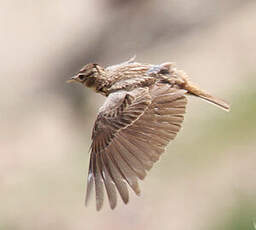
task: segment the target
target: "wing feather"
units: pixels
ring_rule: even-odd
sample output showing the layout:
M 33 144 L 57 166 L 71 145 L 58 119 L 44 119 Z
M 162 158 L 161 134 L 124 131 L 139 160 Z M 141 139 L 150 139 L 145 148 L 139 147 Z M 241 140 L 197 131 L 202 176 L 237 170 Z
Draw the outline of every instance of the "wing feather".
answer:
M 102 177 L 104 178 L 103 182 L 104 181 L 105 186 L 109 202 L 111 209 L 114 209 L 116 207 L 117 201 L 117 197 L 115 184 L 109 173 L 109 171 L 107 169 L 103 159 L 103 155 L 101 153 L 100 156 L 100 163 L 102 170 Z
M 144 179 L 146 175 L 146 171 L 150 170 L 155 162 L 159 160 L 168 143 L 175 138 L 181 127 L 184 117 L 185 109 L 187 101 L 185 96 L 186 91 L 171 87 L 170 85 L 158 83 L 151 88 L 139 88 L 129 92 L 121 91 L 110 94 L 106 101 L 102 107 L 95 123 L 92 136 L 91 154 L 87 185 L 86 204 L 89 200 L 93 185 L 95 185 L 97 210 L 100 210 L 103 204 L 104 196 L 104 186 L 108 197 L 111 209 L 115 208 L 117 203 L 117 195 L 116 188 L 124 203 L 129 202 L 128 184 L 136 194 L 140 194 L 138 179 Z
M 141 163 L 146 170 L 150 170 L 152 168 L 153 164 L 153 163 L 150 159 L 147 154 L 142 147 L 142 149 L 139 149 L 135 142 L 130 142 L 129 140 L 129 136 L 127 139 L 127 136 L 124 137 L 122 132 L 121 131 L 118 135 L 118 139 L 126 149 L 136 157 Z M 133 137 L 134 136 L 130 137 L 133 138 Z
M 98 160 L 99 156 L 97 153 L 93 159 L 93 172 L 95 184 L 96 198 L 96 206 L 97 210 L 100 210 L 103 204 L 104 198 L 103 181 L 103 179 L 101 175 L 100 170 L 101 170 L 98 163 L 99 159 Z
M 121 156 L 130 168 L 135 172 L 137 177 L 142 180 L 146 175 L 145 168 L 141 162 L 132 154 L 132 152 L 127 150 L 122 143 L 122 141 L 117 138 L 115 140 L 115 144 L 117 147 L 119 151 L 120 156 Z
M 87 180 L 87 188 L 86 192 L 85 205 L 87 205 L 90 199 L 93 187 L 94 179 L 93 174 L 92 170 L 93 172 L 93 166 L 92 162 L 94 157 L 95 156 L 91 155 L 90 160 L 89 166 L 89 170 Z
M 122 176 L 113 163 L 109 156 L 109 152 L 107 149 L 105 154 L 102 154 L 103 156 L 104 161 L 107 166 L 108 169 L 114 183 L 124 203 L 128 203 L 129 199 L 128 189 L 126 184 L 123 179 Z
M 117 147 L 115 142 L 113 142 L 113 144 L 109 147 L 111 152 L 111 156 L 113 160 L 114 163 L 122 176 L 134 191 L 136 194 L 140 194 L 140 190 L 138 185 L 137 178 L 135 173 L 124 160 L 121 156 L 121 155 L 118 148 Z

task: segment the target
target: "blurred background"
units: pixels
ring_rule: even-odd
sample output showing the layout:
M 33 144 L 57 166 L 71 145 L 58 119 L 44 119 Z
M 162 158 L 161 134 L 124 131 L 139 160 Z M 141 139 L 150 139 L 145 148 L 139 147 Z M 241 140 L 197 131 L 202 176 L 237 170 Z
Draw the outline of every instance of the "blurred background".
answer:
M 256 2 L 252 0 L 197 0 L 193 1 L 187 0 L 105 0 L 83 1 L 54 0 L 48 1 L 17 0 L 9 1 L 0 0 L 0 59 L 0 158 L 0 230 L 60 229 L 65 230 L 129 229 L 228 230 L 252 230 L 256 225 L 256 123 L 255 119 L 256 107 Z M 89 158 L 90 135 L 98 109 L 105 98 L 75 84 L 65 84 L 66 80 L 88 62 L 95 62 L 105 66 L 122 62 L 136 54 L 137 61 L 157 64 L 168 61 L 174 61 L 180 69 L 185 70 L 193 81 L 211 93 L 230 102 L 232 106 L 231 113 L 226 113 L 213 106 L 195 98 L 190 98 L 183 128 L 173 143 L 169 145 L 166 152 L 141 184 L 142 195 L 138 197 L 131 193 L 129 203 L 126 207 L 120 200 L 117 208 L 111 212 L 107 201 L 101 212 L 96 212 L 94 200 L 89 207 L 84 208 L 84 199 Z

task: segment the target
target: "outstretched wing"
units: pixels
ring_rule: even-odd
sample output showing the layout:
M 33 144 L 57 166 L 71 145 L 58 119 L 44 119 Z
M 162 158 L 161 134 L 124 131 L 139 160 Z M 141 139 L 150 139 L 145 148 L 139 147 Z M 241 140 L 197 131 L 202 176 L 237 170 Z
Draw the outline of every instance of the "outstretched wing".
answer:
M 86 199 L 87 204 L 93 186 L 95 186 L 96 196 L 96 204 L 97 210 L 100 210 L 103 204 L 104 194 L 104 185 L 106 190 L 111 208 L 115 208 L 117 201 L 117 190 L 125 204 L 129 199 L 127 184 L 131 187 L 134 192 L 138 195 L 140 194 L 137 178 L 144 179 L 147 171 L 151 169 L 153 165 L 164 151 L 170 140 L 174 139 L 180 129 L 187 101 L 184 95 L 187 91 L 174 88 L 164 84 L 159 84 L 150 89 L 146 88 L 136 89 L 130 92 L 120 91 L 110 95 L 101 109 L 96 121 L 93 131 L 90 163 L 88 177 Z
M 95 183 L 96 197 L 96 205 L 98 210 L 102 207 L 103 201 L 103 185 L 104 183 L 109 199 L 111 208 L 116 207 L 117 197 L 115 187 L 117 188 L 124 202 L 128 203 L 128 190 L 123 178 L 133 178 L 129 174 L 131 170 L 124 175 L 123 170 L 127 168 L 121 169 L 119 166 L 121 160 L 117 150 L 113 149 L 115 145 L 113 142 L 117 133 L 126 128 L 130 125 L 143 114 L 148 106 L 151 102 L 151 98 L 148 89 L 139 88 L 131 92 L 120 91 L 110 94 L 101 108 L 93 129 L 90 161 L 86 197 L 86 204 L 88 200 L 93 186 Z M 134 189 L 138 190 L 139 189 L 134 187 L 137 185 L 132 185 Z

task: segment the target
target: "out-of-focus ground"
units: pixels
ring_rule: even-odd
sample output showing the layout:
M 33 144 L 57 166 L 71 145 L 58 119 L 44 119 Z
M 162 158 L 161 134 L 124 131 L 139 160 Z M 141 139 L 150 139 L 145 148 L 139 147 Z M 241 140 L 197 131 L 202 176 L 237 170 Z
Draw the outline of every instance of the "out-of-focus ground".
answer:
M 12 1 L 1 1 L 0 14 L 0 77 L 0 201 L 0 230 L 64 229 L 84 229 L 88 230 L 103 229 L 163 229 L 196 230 L 200 229 L 221 230 L 252 230 L 256 224 L 256 118 L 256 2 L 252 0 L 239 1 L 203 0 L 160 1 L 154 0 L 143 1 L 105 0 L 85 1 L 79 0 L 75 2 L 65 0 L 39 1 Z M 210 92 L 232 103 L 231 113 L 224 112 L 195 98 L 190 98 L 183 129 L 141 185 L 142 193 L 140 198 L 131 193 L 129 205 L 119 204 L 115 210 L 111 212 L 106 201 L 103 211 L 97 213 L 93 201 L 89 207 L 84 208 L 84 196 L 89 156 L 90 134 L 97 111 L 105 98 L 77 85 L 69 85 L 64 82 L 84 64 L 91 61 L 104 65 L 114 64 L 124 60 L 136 54 L 138 61 L 158 64 L 167 61 L 174 61 L 187 72 L 193 81 Z

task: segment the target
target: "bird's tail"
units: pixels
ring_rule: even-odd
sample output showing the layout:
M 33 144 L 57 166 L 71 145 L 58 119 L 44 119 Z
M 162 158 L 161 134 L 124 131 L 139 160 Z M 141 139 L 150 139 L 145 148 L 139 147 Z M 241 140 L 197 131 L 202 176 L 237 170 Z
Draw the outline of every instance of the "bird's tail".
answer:
M 180 85 L 180 87 L 188 91 L 188 94 L 196 96 L 201 98 L 207 101 L 208 102 L 218 106 L 226 111 L 228 111 L 230 110 L 230 106 L 228 103 L 221 99 L 214 97 L 193 84 L 193 83 L 190 82 L 185 72 L 181 71 L 177 71 L 177 75 L 182 78 L 182 82 Z
M 190 83 L 188 83 L 184 85 L 184 89 L 186 89 L 187 90 L 189 94 L 199 97 L 207 101 L 208 102 L 218 106 L 219 107 L 227 111 L 231 110 L 230 109 L 230 105 L 228 103 L 221 99 L 214 97 L 206 92 L 202 90 Z

